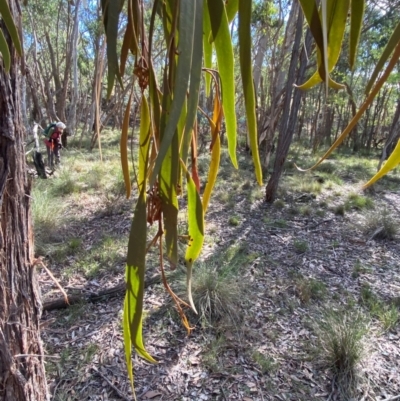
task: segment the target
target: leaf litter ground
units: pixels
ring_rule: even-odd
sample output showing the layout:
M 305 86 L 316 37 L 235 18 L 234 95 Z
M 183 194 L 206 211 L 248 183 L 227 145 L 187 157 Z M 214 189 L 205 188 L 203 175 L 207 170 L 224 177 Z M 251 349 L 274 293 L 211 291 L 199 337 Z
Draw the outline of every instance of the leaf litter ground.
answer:
M 224 154 L 219 180 L 207 216 L 207 238 L 202 255 L 203 263 L 227 269 L 248 287 L 248 296 L 241 305 L 241 321 L 235 324 L 223 320 L 211 325 L 189 314 L 195 329 L 188 337 L 160 282 L 149 286 L 145 293 L 144 336 L 148 351 L 159 361 L 159 365 L 151 365 L 134 356 L 136 394 L 140 400 L 343 400 L 330 370 L 321 366 L 313 351 L 318 339 L 314 323 L 323 317 L 324 310 L 345 310 L 366 315 L 365 351 L 358 369 L 359 379 L 354 400 L 389 400 L 400 395 L 400 326 L 396 318 L 400 303 L 400 254 L 399 235 L 393 241 L 373 239 L 363 228 L 369 214 L 386 208 L 398 225 L 400 218 L 400 194 L 395 174 L 390 178 L 397 186 L 380 185 L 366 197 L 373 201 L 373 207 L 367 210 L 348 201 L 360 185 L 350 171 L 341 172 L 343 182 L 339 185 L 325 184 L 315 187 L 313 183 L 321 181 L 319 174 L 307 175 L 308 185 L 294 186 L 294 182 L 304 180 L 305 176 L 288 169 L 282 182 L 278 200 L 271 206 L 262 201 L 264 188 L 255 187 L 248 155 L 240 155 L 241 171 L 233 170 Z M 45 312 L 42 318 L 42 336 L 45 347 L 48 381 L 53 400 L 109 400 L 132 399 L 124 359 L 121 324 L 122 296 L 98 302 L 74 305 L 64 310 Z M 65 204 L 61 238 L 48 254 L 47 265 L 69 293 L 89 293 L 116 286 L 124 280 L 124 257 L 132 216 L 132 201 L 125 201 L 121 196 L 105 197 L 98 191 L 81 189 L 79 193 L 63 197 Z M 61 293 L 42 269 L 39 276 L 44 301 L 59 298 Z M 157 273 L 157 255 L 150 254 L 147 276 Z M 179 269 L 170 277 L 173 284 L 182 280 L 184 273 Z M 376 313 L 366 298 L 381 306 L 381 313 Z M 394 317 L 384 317 L 390 309 Z M 183 234 L 186 226 L 182 223 L 180 228 Z M 343 205 L 345 213 L 338 212 Z

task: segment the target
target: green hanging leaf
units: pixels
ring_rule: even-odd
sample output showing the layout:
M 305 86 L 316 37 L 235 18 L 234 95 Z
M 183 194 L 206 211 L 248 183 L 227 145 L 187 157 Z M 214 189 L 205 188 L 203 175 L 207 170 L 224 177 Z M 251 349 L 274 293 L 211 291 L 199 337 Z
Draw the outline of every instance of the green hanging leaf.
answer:
M 211 195 L 213 189 L 216 181 L 219 169 L 220 163 L 220 151 L 221 153 L 220 138 L 217 134 L 212 151 L 211 156 L 211 160 L 206 184 L 203 195 L 202 203 L 204 214 L 206 213 Z
M 137 57 L 138 49 L 138 45 L 137 34 L 136 30 L 135 25 L 137 25 L 137 16 L 134 17 L 134 11 L 137 11 L 134 4 L 133 6 L 132 4 L 134 0 L 128 0 L 128 21 L 124 36 L 124 38 L 121 50 L 120 65 L 120 75 L 123 76 L 125 71 L 125 67 L 128 55 L 130 50 L 133 55 Z
M 251 6 L 252 2 L 247 0 L 239 0 L 239 38 L 240 64 L 244 94 L 247 124 L 250 142 L 250 146 L 257 179 L 259 185 L 262 185 L 262 170 L 259 156 L 257 122 L 255 110 L 256 109 L 255 98 L 256 97 L 254 89 L 252 67 L 251 44 Z
M 305 17 L 309 26 L 311 32 L 318 47 L 322 54 L 324 48 L 323 43 L 323 37 L 321 21 L 317 5 L 315 1 L 305 0 L 300 0 L 300 4 L 302 8 Z
M 17 30 L 9 8 L 7 0 L 0 0 L 0 13 L 3 20 L 7 28 L 9 34 L 16 49 L 18 54 L 22 57 L 23 50 Z
M 201 80 L 202 61 L 203 55 L 202 49 L 203 27 L 203 0 L 194 0 L 196 4 L 195 24 L 193 48 L 198 50 L 193 52 L 190 76 L 190 82 L 188 98 L 188 106 L 186 122 L 184 133 L 181 146 L 181 157 L 185 164 L 186 164 L 191 135 L 196 118 L 199 98 L 199 92 Z
M 128 250 L 126 272 L 126 282 L 127 286 L 124 303 L 123 329 L 124 331 L 124 346 L 127 365 L 132 387 L 133 389 L 133 380 L 131 354 L 131 343 L 133 345 L 138 354 L 150 362 L 157 363 L 152 356 L 146 351 L 143 343 L 142 330 L 143 297 L 144 291 L 145 258 L 146 254 L 147 227 L 146 214 L 146 197 L 145 188 L 141 192 L 136 206 L 131 228 L 128 246 Z
M 167 255 L 173 269 L 176 266 L 178 258 L 178 247 L 177 243 L 178 239 L 178 231 L 177 227 L 178 221 L 178 211 L 179 209 L 177 195 L 177 188 L 179 180 L 179 148 L 177 132 L 175 132 L 170 146 L 167 151 L 167 154 L 162 163 L 162 167 L 159 176 L 159 185 L 161 201 L 161 204 L 164 220 L 165 242 Z
M 333 70 L 339 58 L 341 50 L 345 29 L 350 0 L 323 0 L 321 3 L 321 12 L 317 14 L 318 10 L 316 4 L 307 0 L 300 0 L 302 8 L 311 31 L 317 44 L 317 60 L 318 66 L 317 70 L 307 82 L 296 87 L 303 90 L 309 89 L 322 81 L 326 82 L 326 85 L 335 89 L 343 89 L 344 86 L 332 80 L 329 75 Z
M 379 60 L 378 61 L 365 89 L 365 93 L 368 94 L 374 84 L 377 77 L 396 46 L 400 43 L 400 22 L 399 22 L 392 34 Z
M 328 80 L 329 76 L 328 57 L 328 19 L 327 4 L 327 0 L 321 0 L 321 18 L 323 38 L 323 50 L 318 60 L 323 60 L 318 63 L 319 67 L 318 70 L 319 74 L 325 83 L 326 99 L 328 96 Z M 318 49 L 317 52 L 318 54 Z
M 128 135 L 130 115 L 132 95 L 131 92 L 125 112 L 124 117 L 121 136 L 120 145 L 120 151 L 122 168 L 124 179 L 127 199 L 129 199 L 131 194 L 131 183 L 129 170 L 128 155 Z
M 129 316 L 128 299 L 125 295 L 123 310 L 123 333 L 124 343 L 125 359 L 126 361 L 128 374 L 130 381 L 135 401 L 136 401 L 136 397 L 134 387 L 133 367 L 132 362 L 132 346 L 131 333 L 130 331 Z
M 187 101 L 186 98 L 184 102 L 182 108 L 181 115 L 178 122 L 177 127 L 178 140 L 180 153 L 182 154 L 182 151 L 184 151 L 184 149 L 182 149 L 183 141 L 184 143 L 185 130 L 185 126 L 187 118 L 188 113 L 187 106 Z M 186 152 L 187 154 L 187 150 L 186 148 Z M 191 135 L 191 130 L 190 133 Z
M 217 83 L 215 87 L 216 91 L 214 101 L 213 115 L 212 119 L 207 115 L 205 115 L 209 122 L 211 129 L 212 141 L 210 147 L 212 152 L 210 165 L 209 169 L 207 182 L 204 191 L 202 204 L 203 208 L 203 212 L 205 215 L 211 195 L 211 194 L 215 184 L 219 168 L 220 162 L 220 154 L 221 150 L 220 141 L 220 131 L 222 119 L 222 114 L 223 114 L 219 98 L 219 92 Z
M 355 61 L 358 47 L 361 31 L 363 20 L 365 8 L 365 0 L 351 0 L 351 13 L 350 34 L 350 38 L 349 61 L 350 67 L 353 71 L 355 65 Z
M 295 85 L 298 89 L 305 90 L 307 90 L 313 87 L 318 84 L 318 83 L 323 82 L 318 71 L 316 71 L 309 79 L 308 81 L 301 85 Z M 328 81 L 328 86 L 336 90 L 344 89 L 345 85 L 338 83 L 335 81 L 329 76 Z
M 346 21 L 349 10 L 350 0 L 329 0 L 327 4 L 328 6 L 327 10 L 328 26 L 328 48 L 327 52 L 328 60 L 328 68 L 329 72 L 332 72 L 339 58 L 346 26 Z
M 365 189 L 370 186 L 400 164 L 400 140 L 399 140 L 395 148 L 390 156 L 386 162 L 378 172 L 361 188 Z
M 110 97 L 113 89 L 116 75 L 121 85 L 123 88 L 122 80 L 120 74 L 118 63 L 117 47 L 118 31 L 119 16 L 121 12 L 123 4 L 123 0 L 102 0 L 102 4 L 103 10 L 105 31 L 107 40 L 107 60 L 108 64 L 107 95 L 108 99 Z
M 238 167 L 236 155 L 236 133 L 237 129 L 236 122 L 235 97 L 234 62 L 233 50 L 228 21 L 224 5 L 223 0 L 208 0 L 208 10 L 211 22 L 212 31 L 214 39 L 214 44 L 216 51 L 219 74 L 220 74 L 222 89 L 222 104 L 225 118 L 228 143 L 228 149 L 231 160 L 235 168 Z
M 226 12 L 229 23 L 232 22 L 236 15 L 238 11 L 239 4 L 239 0 L 229 0 L 225 2 L 225 4 Z M 251 3 L 251 2 L 252 1 L 248 2 Z
M 125 32 L 124 37 L 124 38 L 121 50 L 120 65 L 120 72 L 121 76 L 123 76 L 125 72 L 125 67 L 132 41 L 132 30 L 129 24 L 129 19 L 128 21 L 128 25 Z
M 188 190 L 187 189 L 188 197 L 188 223 L 189 241 L 185 256 L 185 260 L 189 263 L 193 263 L 199 256 L 203 245 L 204 237 L 204 218 L 202 204 L 200 196 L 196 188 L 196 186 L 191 176 L 185 167 Z
M 181 162 L 182 167 L 186 173 L 188 201 L 188 228 L 189 238 L 185 258 L 187 270 L 187 293 L 190 304 L 194 311 L 196 311 L 193 301 L 191 291 L 191 287 L 192 269 L 194 261 L 199 257 L 204 241 L 204 216 L 202 204 L 200 196 L 196 188 L 195 182 L 194 182 L 185 165 Z
M 3 34 L 2 30 L 0 28 L 0 52 L 2 53 L 3 59 L 4 68 L 7 73 L 9 72 L 11 64 L 11 58 L 8 45 Z
M 141 102 L 140 121 L 139 148 L 139 162 L 138 183 L 140 192 L 147 187 L 147 173 L 149 153 L 150 146 L 151 134 L 150 113 L 148 105 L 147 100 L 143 93 Z
M 164 132 L 161 133 L 162 138 L 159 150 L 150 180 L 150 187 L 154 184 L 156 177 L 159 172 L 164 159 L 168 151 L 178 123 L 183 105 L 186 96 L 191 68 L 193 49 L 193 38 L 194 34 L 196 3 L 192 1 L 184 1 L 180 3 L 179 14 L 179 38 L 178 51 L 179 55 L 173 93 L 173 98 Z
M 212 62 L 213 44 L 209 39 L 212 34 L 211 27 L 211 23 L 209 14 L 207 11 L 207 3 L 206 5 L 207 0 L 204 0 L 203 5 L 203 9 L 205 10 L 203 18 L 203 40 L 204 62 L 204 67 L 208 69 L 212 69 Z M 205 93 L 208 97 L 210 93 L 211 81 L 211 77 L 208 73 L 205 76 Z

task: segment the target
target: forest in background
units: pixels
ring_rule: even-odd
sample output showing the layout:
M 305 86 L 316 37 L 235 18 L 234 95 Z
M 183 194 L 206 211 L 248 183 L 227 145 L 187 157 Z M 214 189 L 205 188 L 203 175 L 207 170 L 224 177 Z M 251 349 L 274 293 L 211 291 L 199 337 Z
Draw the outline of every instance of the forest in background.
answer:
M 304 33 L 300 42 L 295 40 L 298 5 L 291 7 L 291 2 L 256 1 L 253 8 L 252 21 L 252 41 L 254 84 L 257 95 L 257 113 L 260 154 L 264 167 L 269 168 L 277 148 L 277 138 L 285 129 L 293 132 L 293 137 L 316 150 L 322 146 L 330 145 L 343 130 L 354 115 L 363 98 L 364 88 L 397 22 L 400 3 L 395 1 L 367 1 L 364 24 L 361 34 L 356 68 L 351 72 L 348 65 L 348 41 L 344 39 L 342 52 L 333 76 L 338 81 L 346 84 L 346 90 L 336 91 L 331 90 L 326 103 L 323 84 L 308 91 L 298 91 L 293 89 L 293 83 L 306 81 L 315 68 L 316 62 L 310 33 Z M 30 127 L 37 121 L 43 128 L 50 122 L 59 120 L 66 123 L 68 133 L 82 138 L 90 136 L 94 148 L 97 138 L 95 127 L 98 112 L 100 133 L 103 127 L 122 128 L 123 116 L 130 91 L 133 87 L 135 101 L 132 106 L 136 111 L 140 102 L 139 88 L 134 85 L 133 60 L 129 58 L 125 67 L 124 88 L 117 84 L 108 100 L 106 94 L 107 53 L 100 4 L 94 1 L 29 1 L 24 13 L 25 75 L 23 82 L 23 115 L 25 126 Z M 379 152 L 387 145 L 389 154 L 399 136 L 398 123 L 400 114 L 398 74 L 397 68 L 344 144 L 356 152 Z M 161 79 L 165 50 L 164 33 L 161 24 L 155 27 L 153 46 L 154 55 L 153 62 L 157 74 Z M 246 145 L 246 123 L 239 71 L 236 71 L 237 112 L 239 143 Z M 200 106 L 206 114 L 211 115 L 213 107 L 213 93 L 206 97 L 203 83 L 200 93 Z M 209 142 L 205 117 L 199 112 L 200 141 Z M 231 27 L 235 54 L 238 58 L 237 39 L 237 20 L 233 20 Z M 298 57 L 295 73 L 288 77 L 290 57 L 294 52 Z M 283 108 L 286 91 L 294 98 L 289 108 Z M 145 2 L 145 19 L 149 23 L 151 8 L 150 2 Z M 96 92 L 101 100 L 101 108 L 96 108 Z M 121 21 L 121 33 L 126 23 L 126 16 Z M 290 121 L 289 128 L 281 121 Z

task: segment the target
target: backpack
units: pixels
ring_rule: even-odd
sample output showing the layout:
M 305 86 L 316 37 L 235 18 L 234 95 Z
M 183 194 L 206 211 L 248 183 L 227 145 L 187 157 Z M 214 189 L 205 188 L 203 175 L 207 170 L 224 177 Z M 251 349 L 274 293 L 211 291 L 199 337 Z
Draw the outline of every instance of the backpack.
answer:
M 48 125 L 45 129 L 43 134 L 48 138 L 50 137 L 50 132 L 55 129 L 56 125 L 56 123 L 52 123 Z

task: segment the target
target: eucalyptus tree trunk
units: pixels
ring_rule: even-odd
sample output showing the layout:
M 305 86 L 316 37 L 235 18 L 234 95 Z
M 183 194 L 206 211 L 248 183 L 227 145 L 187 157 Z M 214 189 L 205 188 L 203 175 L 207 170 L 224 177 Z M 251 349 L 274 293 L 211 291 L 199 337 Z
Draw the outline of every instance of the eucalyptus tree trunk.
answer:
M 32 76 L 31 71 L 27 65 L 26 67 L 25 74 L 25 78 L 29 88 L 32 100 L 33 105 L 32 112 L 32 117 L 35 122 L 39 122 L 41 125 L 43 122 L 43 116 L 39 100 L 37 94 L 37 85 L 36 85 L 33 77 Z
M 59 76 L 60 72 L 56 60 L 56 56 L 50 38 L 48 31 L 47 33 L 46 31 L 45 36 L 49 51 L 51 66 L 51 72 L 53 77 L 55 88 L 55 93 L 57 101 L 57 114 L 59 119 L 63 120 L 63 115 L 60 114 L 60 105 L 62 111 L 65 103 L 62 99 L 62 86 L 61 81 Z M 48 100 L 50 100 L 54 105 L 53 98 L 53 94 L 50 87 L 49 82 L 45 79 L 45 83 Z
M 77 63 L 78 41 L 78 30 L 79 20 L 78 20 L 80 0 L 77 0 L 75 4 L 75 9 L 73 31 L 71 39 L 71 43 L 70 47 L 71 49 L 73 80 L 73 84 L 71 101 L 70 108 L 68 115 L 67 130 L 70 135 L 74 135 L 77 122 L 77 113 L 78 89 L 78 78 Z
M 26 61 L 25 68 L 25 73 L 28 86 L 29 86 L 30 92 L 34 106 L 32 117 L 34 121 L 45 126 L 46 122 L 44 119 L 41 107 L 41 103 L 46 104 L 46 108 L 49 119 L 50 117 L 50 112 L 47 105 L 43 81 L 42 76 L 40 69 L 40 65 L 38 61 L 38 43 L 37 36 L 34 19 L 31 12 L 27 8 L 27 14 L 28 14 L 32 32 L 32 52 L 31 50 L 33 65 L 32 69 L 28 67 L 28 63 Z
M 273 154 L 275 133 L 282 113 L 285 91 L 285 81 L 287 74 L 290 52 L 294 38 L 296 22 L 296 17 L 299 6 L 296 1 L 291 8 L 286 26 L 283 45 L 278 45 L 280 31 L 281 25 L 276 32 L 275 36 L 272 41 L 273 44 L 271 62 L 272 67 L 269 74 L 268 81 L 271 83 L 269 88 L 270 106 L 263 114 L 259 123 L 259 141 L 260 145 L 264 145 L 264 150 L 263 165 L 268 168 L 272 152 Z
M 38 283 L 35 276 L 33 240 L 30 207 L 30 184 L 26 172 L 24 146 L 24 131 L 20 110 L 21 98 L 20 94 L 21 60 L 16 54 L 2 22 L 1 27 L 11 48 L 11 58 L 12 64 L 10 72 L 6 73 L 2 65 L 0 67 L 0 233 L 0 399 L 6 401 L 40 401 L 47 400 L 47 389 L 39 327 L 41 307 Z M 14 21 L 20 25 L 20 5 L 16 0 L 7 0 Z
M 266 188 L 266 202 L 272 202 L 275 198 L 279 182 L 295 129 L 302 93 L 298 88 L 293 95 L 293 85 L 295 82 L 300 83 L 303 81 L 306 69 L 306 61 L 311 43 L 311 35 L 308 29 L 305 41 L 302 51 L 300 46 L 302 34 L 303 15 L 299 8 L 298 2 L 294 2 L 292 7 L 297 6 L 297 18 L 295 34 L 285 91 L 285 96 L 279 134 L 274 168 Z M 298 62 L 300 65 L 297 70 Z
M 266 33 L 262 33 L 262 34 L 258 42 L 257 48 L 257 52 L 255 58 L 253 69 L 253 75 L 255 91 L 257 95 L 258 91 L 260 80 L 262 70 L 262 66 L 264 59 L 265 52 L 267 48 L 268 37 Z
M 377 168 L 379 172 L 382 165 L 383 161 L 387 159 L 390 155 L 394 149 L 400 137 L 400 129 L 399 125 L 400 113 L 400 100 L 398 100 L 396 108 L 390 129 L 384 146 L 382 152 L 380 160 Z
M 81 146 L 83 138 L 86 134 L 90 135 L 94 129 L 96 131 L 101 128 L 96 126 L 100 124 L 100 106 L 96 100 L 98 96 L 101 103 L 101 84 L 105 68 L 104 68 L 106 53 L 106 40 L 101 41 L 102 37 L 100 29 L 98 30 L 94 41 L 95 62 L 94 65 L 94 72 L 92 80 L 91 105 L 90 103 L 88 116 L 85 120 L 84 126 L 81 132 L 79 146 Z M 97 11 L 97 22 L 101 24 L 101 9 L 100 4 L 98 4 Z
M 357 106 L 354 100 L 354 96 L 351 87 L 346 83 L 345 82 L 345 87 L 349 97 L 348 101 L 350 106 L 351 106 L 351 112 L 352 118 L 354 118 L 357 112 Z M 350 133 L 349 138 L 352 138 L 353 146 L 353 151 L 355 152 L 359 149 L 360 143 L 359 145 L 358 130 L 358 125 L 357 123 Z

